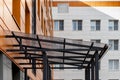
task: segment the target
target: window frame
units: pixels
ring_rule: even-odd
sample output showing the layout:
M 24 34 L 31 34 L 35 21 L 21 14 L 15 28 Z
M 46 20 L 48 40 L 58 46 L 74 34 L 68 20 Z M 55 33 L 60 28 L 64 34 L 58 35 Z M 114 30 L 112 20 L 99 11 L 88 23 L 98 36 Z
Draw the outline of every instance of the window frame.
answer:
M 90 23 L 91 31 L 100 31 L 101 27 L 101 20 L 90 20 Z M 100 25 L 97 24 L 98 22 L 99 24 Z M 94 21 L 94 26 L 93 24 Z M 98 26 L 98 27 L 97 28 L 97 26 Z
M 109 31 L 118 31 L 119 28 L 119 20 L 110 20 L 108 21 L 108 29 L 109 29 Z M 113 22 L 110 24 L 110 22 Z M 117 22 L 117 24 L 114 23 Z M 118 26 L 115 28 L 115 26 Z M 111 25 L 111 24 L 113 24 Z M 111 28 L 111 29 L 110 29 Z
M 54 20 L 54 31 L 64 31 L 64 20 Z M 62 27 L 60 23 L 60 22 L 62 22 Z M 57 23 L 57 27 L 56 25 Z
M 119 40 L 117 39 L 109 39 L 109 43 L 107 44 L 111 45 L 109 49 L 110 50 L 119 50 Z M 117 45 L 115 45 L 115 41 L 117 41 Z M 117 47 L 116 49 L 114 48 Z
M 75 31 L 82 31 L 83 21 L 81 20 L 72 20 L 72 30 Z M 76 26 L 74 26 L 75 23 Z M 80 22 L 80 26 L 79 24 Z
M 109 63 L 108 61 L 109 65 L 109 71 L 118 71 L 119 69 L 119 59 L 109 59 Z M 117 69 L 115 69 L 115 61 L 118 61 L 118 64 Z M 110 61 L 112 61 L 112 66 L 110 66 Z

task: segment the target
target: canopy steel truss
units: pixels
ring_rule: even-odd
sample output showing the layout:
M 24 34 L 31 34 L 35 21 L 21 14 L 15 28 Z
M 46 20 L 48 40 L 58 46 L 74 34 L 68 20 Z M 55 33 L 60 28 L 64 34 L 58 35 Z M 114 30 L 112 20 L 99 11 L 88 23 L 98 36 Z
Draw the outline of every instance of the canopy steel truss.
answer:
M 15 60 L 20 59 L 24 60 L 29 60 L 29 62 L 19 62 L 18 65 L 23 66 L 23 69 L 25 69 L 25 75 L 26 77 L 27 75 L 27 69 L 33 69 L 34 74 L 36 71 L 36 69 L 43 69 L 43 80 L 51 80 L 51 69 L 85 69 L 85 80 L 99 80 L 99 75 L 98 62 L 101 58 L 108 48 L 108 46 L 107 44 L 97 43 L 82 41 L 78 41 L 69 39 L 53 37 L 47 37 L 39 35 L 28 34 L 17 32 L 15 32 L 5 31 L 3 35 L 1 35 L 6 37 L 1 37 L 1 39 L 4 38 L 6 42 L 5 42 L 5 44 L 6 48 L 1 47 L 2 48 L 9 54 L 14 53 L 19 54 L 19 56 L 15 56 L 13 57 Z M 62 66 L 58 67 L 52 66 L 58 64 L 69 65 L 71 66 Z M 10 40 L 14 42 L 10 44 L 6 41 L 11 41 Z M 30 65 L 30 67 L 26 66 L 24 65 Z M 38 65 L 43 65 L 41 66 L 36 66 Z M 25 80 L 27 80 L 27 78 L 25 77 Z

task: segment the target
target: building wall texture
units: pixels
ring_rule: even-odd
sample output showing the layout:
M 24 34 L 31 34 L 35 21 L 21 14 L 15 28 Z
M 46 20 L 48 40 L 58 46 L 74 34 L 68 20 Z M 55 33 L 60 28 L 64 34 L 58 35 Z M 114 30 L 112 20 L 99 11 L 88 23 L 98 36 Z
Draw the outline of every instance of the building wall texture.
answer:
M 31 34 L 33 33 L 33 29 L 36 27 L 35 32 L 36 30 L 36 34 L 48 36 L 52 36 L 53 34 L 53 25 L 51 9 L 52 4 L 50 0 L 0 0 L 0 32 L 1 34 L 4 30 L 13 31 L 22 32 L 24 33 Z M 13 80 L 12 69 L 12 62 L 14 62 L 20 69 L 20 70 L 24 72 L 24 70 L 18 65 L 14 59 L 11 59 L 9 55 L 5 56 L 6 54 L 5 52 L 3 56 L 3 53 L 2 53 L 0 57 L 0 65 L 1 63 L 0 70 L 0 80 Z M 41 70 L 37 70 L 36 72 L 36 76 L 33 74 L 31 70 L 28 70 L 28 76 L 29 76 L 31 80 L 42 80 L 42 72 Z M 31 1 L 36 1 L 36 8 L 35 12 L 36 16 L 33 15 L 32 9 L 33 2 Z M 34 26 L 33 25 L 33 17 L 36 17 L 36 26 Z M 20 76 L 21 76 L 24 74 L 21 72 Z M 1 41 L 0 44 L 3 44 Z M 25 80 L 23 79 L 21 78 L 21 80 Z M 1 47 L 0 49 L 1 51 Z
M 75 3 L 73 6 L 69 4 L 73 2 L 66 1 L 58 2 L 55 0 L 54 1 L 53 3 L 54 7 L 52 8 L 53 18 L 55 20 L 64 20 L 64 30 L 62 31 L 55 31 L 54 29 L 54 36 L 68 38 L 78 40 L 91 41 L 91 39 L 100 39 L 102 43 L 108 43 L 110 39 L 116 39 L 120 41 L 120 6 L 120 1 L 116 2 L 112 0 L 110 0 L 116 3 L 114 4 L 112 2 L 111 6 L 109 3 L 111 3 L 107 0 L 108 2 L 106 5 L 105 3 L 102 7 L 100 3 L 98 4 L 93 1 L 94 3 L 94 4 L 89 0 L 91 2 L 89 5 L 85 6 L 86 2 L 83 1 L 78 1 L 78 3 L 76 2 L 77 5 L 75 7 Z M 119 77 L 120 71 L 120 67 L 119 65 L 119 69 L 117 71 L 113 71 L 109 70 L 109 60 L 112 59 L 118 59 L 120 64 L 120 53 L 119 55 L 120 48 L 120 44 L 117 45 L 119 45 L 118 50 L 109 50 L 105 56 L 101 59 L 100 66 L 100 80 L 120 80 L 120 75 Z M 58 79 L 71 80 L 73 79 L 78 80 L 84 80 L 84 70 L 55 70 L 54 77 L 54 78 L 60 80 Z M 92 20 L 99 20 L 101 21 L 100 25 L 100 31 L 91 31 L 91 27 L 90 21 Z M 82 20 L 82 30 L 78 31 L 73 31 L 73 27 L 72 20 Z M 109 27 L 108 29 L 109 24 L 109 20 L 118 20 L 118 30 L 116 31 L 109 31 Z M 69 5 L 68 12 L 69 13 L 58 13 L 58 4 L 67 4 Z M 78 4 L 79 2 L 83 3 L 82 4 Z M 84 4 L 84 6 L 82 6 L 80 5 Z M 117 4 L 116 6 L 113 5 Z M 103 0 L 103 2 L 102 5 L 104 2 Z

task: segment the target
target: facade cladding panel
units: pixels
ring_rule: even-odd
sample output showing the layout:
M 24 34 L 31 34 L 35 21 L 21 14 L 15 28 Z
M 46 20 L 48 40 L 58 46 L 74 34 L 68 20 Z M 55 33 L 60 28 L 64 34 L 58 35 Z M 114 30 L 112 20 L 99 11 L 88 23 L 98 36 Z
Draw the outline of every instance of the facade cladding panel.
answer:
M 111 46 L 106 55 L 101 59 L 100 64 L 100 80 L 119 80 L 120 78 L 119 74 L 120 74 L 119 62 L 120 60 L 119 56 L 120 56 L 119 52 L 120 48 L 119 42 L 120 38 L 120 28 L 119 30 L 120 24 L 120 1 L 118 0 L 93 0 L 95 1 L 89 0 L 53 0 L 53 9 L 52 7 L 53 19 L 56 20 L 64 20 L 64 29 L 63 31 L 59 30 L 55 30 L 54 32 L 54 36 L 68 38 L 79 40 L 88 41 L 97 42 L 106 43 L 110 45 Z M 85 80 L 84 77 L 84 69 L 82 70 L 55 70 L 54 77 L 55 79 L 74 80 Z M 81 30 L 77 30 L 77 28 L 76 28 L 78 24 L 76 22 L 73 27 L 73 23 L 74 19 L 75 21 L 80 20 L 82 21 L 82 24 L 79 25 L 83 28 Z M 65 8 L 63 10 L 67 10 L 63 12 L 62 10 L 60 13 L 59 9 L 61 9 L 61 8 Z M 67 9 L 65 6 L 65 3 L 67 7 L 68 5 Z M 64 6 L 62 7 L 62 3 Z M 56 25 L 53 26 L 56 27 Z M 98 40 L 100 41 L 97 41 Z
M 0 0 L 0 28 L 1 32 L 5 30 L 11 31 L 24 32 L 22 33 L 33 34 L 38 34 L 48 36 L 53 36 L 53 23 L 51 11 L 51 7 L 52 5 L 51 0 Z M 9 60 L 1 51 L 0 53 L 0 80 L 24 80 L 24 71 L 18 64 L 16 67 L 15 63 L 16 65 L 15 61 L 10 58 Z M 34 70 L 27 70 L 28 75 L 30 80 L 42 80 L 42 72 L 39 68 L 39 70 L 36 70 L 36 75 L 33 74 Z M 24 61 L 24 60 L 19 61 L 21 62 Z M 1 45 L 2 43 L 2 42 L 0 43 Z M 19 69 L 21 70 L 18 70 Z M 18 76 L 15 76 L 16 75 Z

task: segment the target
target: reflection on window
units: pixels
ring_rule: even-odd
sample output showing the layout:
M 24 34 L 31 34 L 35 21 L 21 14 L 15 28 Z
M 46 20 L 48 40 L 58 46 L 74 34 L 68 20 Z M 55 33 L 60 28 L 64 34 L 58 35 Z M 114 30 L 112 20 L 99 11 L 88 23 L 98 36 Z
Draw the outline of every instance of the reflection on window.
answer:
M 118 30 L 118 20 L 109 20 L 109 30 L 111 31 Z
M 119 41 L 117 40 L 109 40 L 110 50 L 118 50 Z
M 100 20 L 91 20 L 91 31 L 99 31 L 100 29 Z

